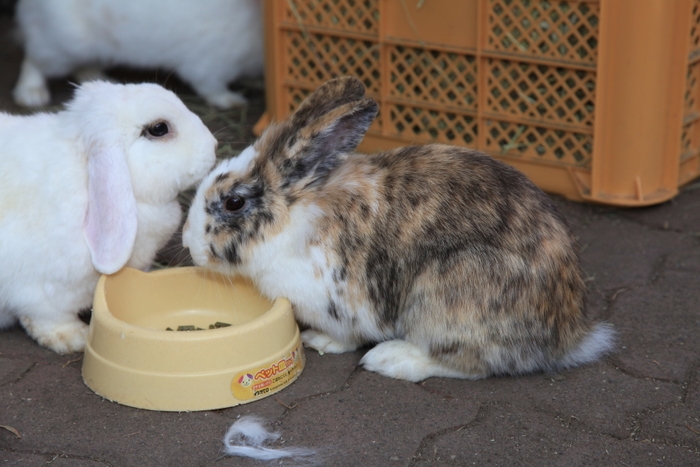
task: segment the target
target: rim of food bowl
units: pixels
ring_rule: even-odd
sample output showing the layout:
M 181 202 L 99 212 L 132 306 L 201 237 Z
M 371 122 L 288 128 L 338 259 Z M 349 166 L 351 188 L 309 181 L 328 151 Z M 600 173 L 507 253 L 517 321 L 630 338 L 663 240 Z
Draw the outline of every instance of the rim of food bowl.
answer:
M 291 304 L 285 297 L 279 297 L 273 300 L 270 308 L 259 316 L 243 324 L 214 329 L 209 329 L 202 331 L 181 332 L 146 328 L 116 318 L 109 310 L 104 289 L 104 282 L 109 279 L 107 275 L 101 275 L 96 290 L 102 292 L 95 295 L 95 302 L 99 301 L 99 306 L 94 305 L 92 319 L 99 319 L 105 327 L 119 331 L 129 330 L 132 336 L 147 338 L 153 340 L 174 341 L 183 340 L 209 340 L 215 338 L 225 338 L 231 335 L 251 332 L 258 328 L 266 327 L 271 323 L 279 320 L 286 314 L 291 312 Z M 192 273 L 198 271 L 216 274 L 225 274 L 195 266 L 193 267 L 183 267 L 166 269 L 147 273 L 136 269 L 131 268 L 134 274 L 163 274 L 163 275 Z

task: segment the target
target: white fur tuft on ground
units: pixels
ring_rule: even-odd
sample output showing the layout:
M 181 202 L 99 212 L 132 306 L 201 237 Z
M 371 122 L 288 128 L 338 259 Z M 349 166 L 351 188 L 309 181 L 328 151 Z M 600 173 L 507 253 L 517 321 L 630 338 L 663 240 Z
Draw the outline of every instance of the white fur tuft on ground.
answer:
M 277 449 L 266 447 L 266 444 L 274 442 L 280 438 L 280 433 L 269 431 L 265 426 L 265 421 L 261 418 L 254 416 L 243 416 L 229 428 L 223 441 L 225 446 L 224 451 L 225 455 L 245 457 L 261 460 L 272 460 L 288 458 L 296 461 L 304 457 L 308 463 L 316 455 L 316 451 L 304 448 L 295 448 Z

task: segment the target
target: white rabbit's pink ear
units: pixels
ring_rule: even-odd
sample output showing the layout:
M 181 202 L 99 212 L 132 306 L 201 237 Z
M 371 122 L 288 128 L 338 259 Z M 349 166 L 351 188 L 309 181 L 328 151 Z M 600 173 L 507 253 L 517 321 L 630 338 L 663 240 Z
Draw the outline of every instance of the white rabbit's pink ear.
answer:
M 84 229 L 84 233 L 91 255 L 93 264 L 96 270 L 104 274 L 113 274 L 123 267 L 131 256 L 137 232 L 137 211 L 126 156 L 122 150 L 100 146 L 93 149 L 88 156 L 88 206 Z

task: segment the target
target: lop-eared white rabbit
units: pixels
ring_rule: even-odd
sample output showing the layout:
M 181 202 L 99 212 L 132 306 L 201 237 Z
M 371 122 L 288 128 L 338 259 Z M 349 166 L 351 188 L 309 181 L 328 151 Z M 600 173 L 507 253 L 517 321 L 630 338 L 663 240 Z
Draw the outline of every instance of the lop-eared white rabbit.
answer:
M 612 328 L 588 321 L 585 311 L 585 288 L 573 235 L 549 198 L 517 170 L 476 151 L 444 145 L 415 146 L 369 155 L 353 153 L 378 111 L 377 102 L 364 95 L 364 87 L 357 79 L 343 78 L 329 81 L 311 94 L 288 120 L 270 126 L 256 142 L 236 158 L 221 163 L 201 184 L 191 206 L 182 239 L 197 264 L 250 277 L 267 297 L 285 296 L 292 302 L 297 319 L 311 328 L 302 334 L 305 345 L 330 353 L 348 352 L 368 343 L 379 343 L 361 359 L 365 367 L 391 377 L 417 381 L 433 376 L 471 378 L 554 370 L 593 361 L 613 348 Z
M 170 0 L 19 0 L 16 11 L 17 22 L 24 42 L 25 57 L 14 93 L 15 102 L 30 107 L 46 105 L 50 99 L 46 79 L 66 76 L 72 72 L 85 70 L 116 65 L 172 70 L 211 104 L 223 108 L 246 102 L 241 94 L 229 90 L 226 85 L 239 77 L 261 75 L 263 70 L 263 40 L 261 8 L 262 0 L 208 0 L 204 2 L 185 0 L 174 2 Z
M 182 215 L 177 195 L 201 180 L 215 163 L 216 140 L 204 124 L 171 92 L 155 84 L 118 84 L 96 81 L 79 86 L 65 111 L 18 116 L 0 113 L 0 273 L 0 329 L 14 323 L 17 318 L 28 333 L 42 345 L 60 353 L 83 350 L 88 328 L 78 317 L 78 312 L 90 306 L 99 274 L 112 274 L 125 265 L 141 269 L 148 268 L 158 251 L 178 228 Z

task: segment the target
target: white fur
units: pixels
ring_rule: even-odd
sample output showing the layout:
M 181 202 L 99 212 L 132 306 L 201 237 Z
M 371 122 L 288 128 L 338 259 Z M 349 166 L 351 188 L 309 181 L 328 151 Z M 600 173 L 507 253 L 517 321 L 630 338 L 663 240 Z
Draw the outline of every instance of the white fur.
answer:
M 300 205 L 292 207 L 289 213 L 290 221 L 283 231 L 245 251 L 242 267 L 238 272 L 252 279 L 264 294 L 270 297 L 285 296 L 298 306 L 295 311 L 300 320 L 314 328 L 326 330 L 344 351 L 353 350 L 365 342 L 383 340 L 389 337 L 378 327 L 376 315 L 371 312 L 370 304 L 357 302 L 353 308 L 353 316 L 357 318 L 357 328 L 350 328 L 344 320 L 338 320 L 330 316 L 326 311 L 330 299 L 339 304 L 345 303 L 351 291 L 344 289 L 344 284 L 335 284 L 332 278 L 333 265 L 339 263 L 338 259 L 331 256 L 330 249 L 320 245 L 313 245 L 311 241 L 317 234 L 316 221 L 321 212 L 315 205 Z M 334 352 L 329 347 L 325 351 Z
M 558 364 L 563 368 L 572 367 L 589 363 L 597 360 L 603 356 L 612 352 L 615 347 L 616 333 L 612 326 L 606 323 L 596 323 L 590 333 L 586 335 L 578 347 L 567 354 Z
M 262 75 L 264 59 L 261 0 L 208 0 L 204 3 L 192 0 L 174 2 L 167 0 L 19 0 L 16 12 L 17 21 L 24 40 L 25 58 L 14 94 L 17 104 L 32 107 L 47 105 L 50 99 L 46 78 L 62 77 L 86 67 L 122 65 L 135 67 L 162 68 L 166 73 L 173 71 L 211 104 L 223 108 L 244 103 L 244 96 L 228 90 L 227 84 L 242 76 Z
M 156 253 L 172 235 L 180 223 L 181 215 L 177 194 L 201 180 L 215 161 L 216 140 L 197 116 L 190 112 L 173 93 L 153 84 L 121 85 L 102 82 L 91 82 L 79 87 L 66 110 L 55 114 L 43 113 L 27 116 L 14 116 L 0 113 L 0 278 L 0 328 L 10 325 L 18 318 L 29 334 L 41 344 L 59 353 L 83 350 L 88 327 L 77 318 L 77 312 L 90 306 L 99 273 L 111 273 L 125 265 L 142 269 L 149 267 Z M 86 226 L 86 215 L 92 202 L 88 194 L 90 161 L 96 150 L 107 150 L 113 157 L 126 160 L 128 185 L 133 191 L 114 197 L 113 204 L 134 204 L 134 220 L 119 218 L 111 220 L 117 226 L 132 222 L 136 227 L 132 237 L 111 246 L 127 252 L 112 255 L 123 260 L 108 263 L 108 270 L 92 262 L 99 244 L 90 246 Z M 154 139 L 143 135 L 144 127 L 156 121 L 167 121 L 172 131 L 163 138 Z M 102 183 L 115 178 L 117 174 L 98 174 Z
M 225 446 L 224 453 L 231 456 L 247 457 L 259 460 L 275 460 L 289 458 L 295 459 L 314 456 L 316 452 L 312 450 L 304 448 L 297 448 L 277 449 L 266 447 L 265 444 L 272 443 L 280 438 L 280 434 L 276 432 L 272 432 L 266 429 L 264 420 L 258 417 L 252 416 L 244 416 L 231 425 L 225 436 L 223 441 Z
M 221 162 L 213 172 L 217 175 L 230 172 L 234 174 L 241 174 L 245 173 L 250 169 L 252 164 L 258 156 L 258 152 L 252 144 L 246 148 L 237 156 Z

